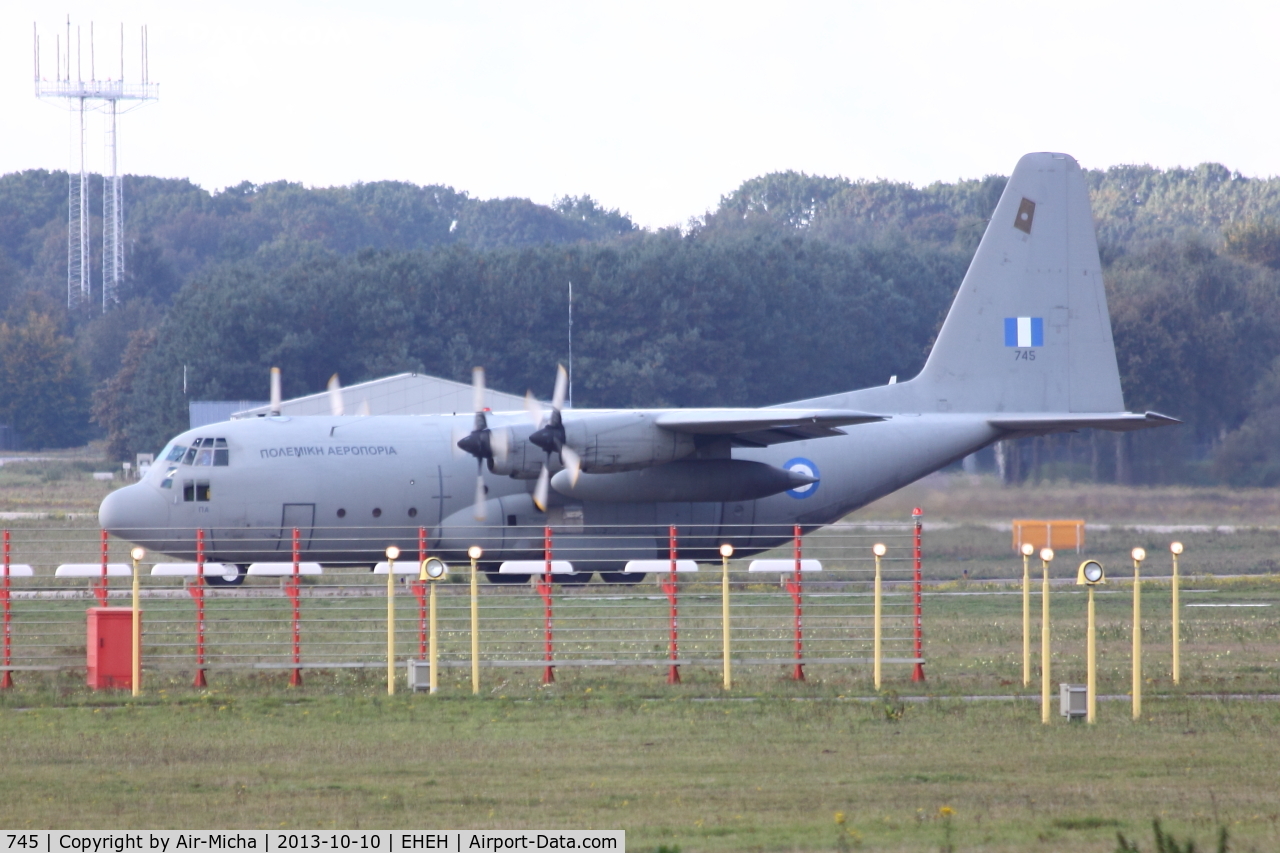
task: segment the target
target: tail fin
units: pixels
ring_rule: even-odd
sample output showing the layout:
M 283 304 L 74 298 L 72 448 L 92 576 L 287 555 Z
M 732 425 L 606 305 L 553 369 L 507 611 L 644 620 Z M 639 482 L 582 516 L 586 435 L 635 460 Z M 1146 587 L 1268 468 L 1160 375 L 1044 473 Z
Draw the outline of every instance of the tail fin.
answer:
M 1004 191 L 923 370 L 911 383 L 922 411 L 1091 413 L 1123 411 L 1124 407 L 1087 187 L 1077 161 L 1065 154 L 1035 153 L 1021 157 Z

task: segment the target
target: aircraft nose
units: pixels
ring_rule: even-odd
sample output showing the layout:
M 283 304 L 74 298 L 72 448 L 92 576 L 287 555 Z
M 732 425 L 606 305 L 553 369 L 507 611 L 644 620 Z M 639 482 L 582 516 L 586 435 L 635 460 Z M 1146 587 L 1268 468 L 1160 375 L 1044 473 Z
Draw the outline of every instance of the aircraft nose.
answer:
M 149 486 L 141 484 L 135 484 L 117 490 L 107 495 L 100 506 L 99 513 L 100 526 L 118 537 L 140 542 L 148 538 L 148 533 L 167 526 L 168 518 L 168 505 L 162 496 Z

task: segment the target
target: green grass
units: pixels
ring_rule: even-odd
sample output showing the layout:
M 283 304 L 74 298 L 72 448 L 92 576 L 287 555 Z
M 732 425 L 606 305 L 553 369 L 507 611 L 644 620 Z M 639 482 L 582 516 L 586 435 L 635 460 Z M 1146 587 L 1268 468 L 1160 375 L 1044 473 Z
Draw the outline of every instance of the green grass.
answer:
M 287 670 L 214 670 L 209 690 L 192 689 L 190 669 L 179 663 L 149 672 L 143 697 L 89 692 L 76 673 L 17 673 L 17 689 L 0 692 L 0 828 L 409 828 L 625 828 L 631 850 L 875 850 L 1114 851 L 1118 831 L 1148 850 L 1153 818 L 1172 836 L 1210 850 L 1225 825 L 1235 851 L 1280 850 L 1280 702 L 1232 696 L 1280 693 L 1280 584 L 1276 583 L 1275 491 L 1001 488 L 934 477 L 858 515 L 900 521 L 918 501 L 930 520 L 959 524 L 926 536 L 925 684 L 911 683 L 907 666 L 886 667 L 886 694 L 876 696 L 867 666 L 810 666 L 806 682 L 791 681 L 782 666 L 735 668 L 735 691 L 725 698 L 716 667 L 687 667 L 682 685 L 666 686 L 664 667 L 560 668 L 555 685 L 541 685 L 537 669 L 485 669 L 482 696 L 471 697 L 466 669 L 446 669 L 440 695 L 386 695 L 381 670 L 306 670 L 302 688 L 287 688 Z M 1256 603 L 1270 608 L 1184 608 L 1182 685 L 1170 683 L 1169 586 L 1147 581 L 1143 587 L 1145 716 L 1134 723 L 1124 699 L 1100 702 L 1098 725 L 1039 723 L 1039 671 L 1022 687 L 1020 591 L 985 579 L 1021 577 L 1007 534 L 981 525 L 1016 515 L 1130 523 L 1177 521 L 1254 526 L 1232 534 L 1185 531 L 1184 603 Z M 1111 580 L 1098 596 L 1100 694 L 1125 695 L 1130 681 L 1129 547 L 1143 544 L 1152 554 L 1143 574 L 1167 574 L 1167 534 L 1091 531 L 1087 554 L 1106 563 Z M 95 504 L 107 487 L 68 467 L 59 477 L 15 470 L 0 485 L 0 508 L 55 510 Z M 1084 681 L 1084 595 L 1075 586 L 1053 587 L 1053 681 Z M 82 551 L 93 524 L 27 520 L 5 523 L 58 559 Z M 831 562 L 859 556 L 865 542 L 830 533 L 810 536 L 805 549 Z M 278 643 L 288 625 L 284 601 L 256 601 L 259 630 Z M 714 647 L 714 615 L 689 602 L 688 636 Z M 333 641 L 356 647 L 364 629 L 334 609 Z M 68 628 L 83 643 L 83 601 L 54 602 Z M 413 649 L 412 597 L 400 598 L 402 649 Z M 375 630 L 385 602 L 369 597 L 360 606 Z M 1032 599 L 1033 654 L 1039 652 L 1039 585 Z M 341 603 L 303 600 L 304 612 L 315 618 Z M 1073 553 L 1055 562 L 1054 577 L 1074 576 Z M 456 625 L 445 652 L 456 657 L 466 636 Z M 177 621 L 187 620 L 188 600 L 168 603 Z M 443 615 L 461 620 L 455 588 Z M 965 701 L 964 696 L 1011 696 L 1014 700 Z M 59 654 L 82 655 L 70 640 Z M 1213 580 L 1208 572 L 1252 576 Z
M 1110 706 L 1097 726 L 1040 724 L 1033 704 L 944 701 L 912 705 L 894 721 L 875 703 L 833 700 L 694 701 L 662 687 L 647 698 L 563 685 L 530 698 L 378 697 L 376 684 L 343 687 L 343 696 L 316 687 L 290 693 L 251 688 L 92 707 L 74 702 L 0 714 L 7 768 L 0 780 L 0 824 L 7 828 L 461 827 L 474 828 L 625 828 L 632 851 L 675 845 L 683 851 L 834 849 L 937 850 L 944 840 L 944 806 L 952 811 L 952 842 L 958 850 L 1113 850 L 1116 829 L 1141 839 L 1155 816 L 1177 837 L 1213 838 L 1219 824 L 1228 825 L 1238 850 L 1271 850 L 1280 844 L 1278 792 L 1280 705 L 1178 699 L 1155 703 L 1139 725 Z

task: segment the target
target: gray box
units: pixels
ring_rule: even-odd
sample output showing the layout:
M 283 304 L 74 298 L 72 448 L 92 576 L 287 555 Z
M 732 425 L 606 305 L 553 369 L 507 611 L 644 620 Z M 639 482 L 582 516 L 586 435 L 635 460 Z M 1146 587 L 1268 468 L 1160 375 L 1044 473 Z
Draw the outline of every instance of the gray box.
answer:
M 430 690 L 430 670 L 429 661 L 410 659 L 406 661 L 407 667 L 407 680 L 409 688 L 414 692 Z
M 1060 683 L 1060 715 L 1072 719 L 1083 719 L 1087 717 L 1088 709 L 1087 685 Z

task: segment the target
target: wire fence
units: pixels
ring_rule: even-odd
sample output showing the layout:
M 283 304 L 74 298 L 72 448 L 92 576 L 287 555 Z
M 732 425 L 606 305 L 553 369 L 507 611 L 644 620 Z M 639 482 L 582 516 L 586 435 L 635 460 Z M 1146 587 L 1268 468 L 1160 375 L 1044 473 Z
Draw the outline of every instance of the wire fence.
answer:
M 275 539 L 275 562 L 221 563 L 229 530 L 169 531 L 173 544 L 167 554 L 150 552 L 138 564 L 137 578 L 142 614 L 142 661 L 145 672 L 191 673 L 199 685 L 208 673 L 235 670 L 290 670 L 380 667 L 428 657 L 430 596 L 434 590 L 439 666 L 470 667 L 473 657 L 472 596 L 478 617 L 478 660 L 481 667 L 654 666 L 677 678 L 681 665 L 721 665 L 724 656 L 726 591 L 734 666 L 788 665 L 801 678 L 806 666 L 870 667 L 874 656 L 877 565 L 880 582 L 880 660 L 887 665 L 913 665 L 913 678 L 924 678 L 920 607 L 920 526 L 909 523 L 890 525 L 840 524 L 803 535 L 795 528 L 733 530 L 692 525 L 663 528 L 507 528 L 496 546 L 492 528 L 477 528 L 473 538 L 484 551 L 476 561 L 455 558 L 441 581 L 420 580 L 421 562 L 433 553 L 429 530 L 411 530 L 394 542 L 383 530 L 285 529 Z M 69 527 L 6 531 L 0 595 L 4 610 L 4 684 L 23 671 L 86 669 L 86 609 L 131 606 L 133 570 L 127 544 L 95 528 Z M 719 556 L 720 544 L 735 540 L 756 551 L 762 542 L 774 546 L 749 558 Z M 316 554 L 337 554 L 341 543 L 341 560 L 311 561 Z M 398 559 L 387 561 L 388 543 L 400 548 Z M 883 560 L 872 555 L 874 543 L 886 546 Z M 518 557 L 499 562 L 492 555 Z

